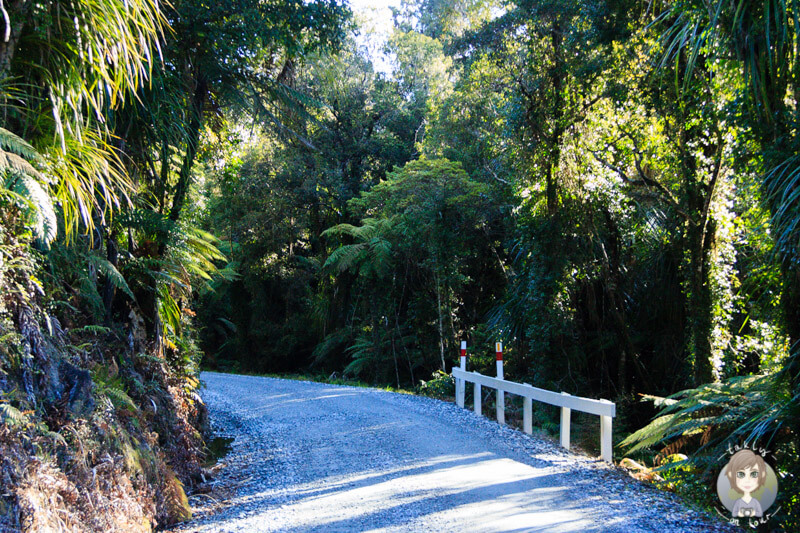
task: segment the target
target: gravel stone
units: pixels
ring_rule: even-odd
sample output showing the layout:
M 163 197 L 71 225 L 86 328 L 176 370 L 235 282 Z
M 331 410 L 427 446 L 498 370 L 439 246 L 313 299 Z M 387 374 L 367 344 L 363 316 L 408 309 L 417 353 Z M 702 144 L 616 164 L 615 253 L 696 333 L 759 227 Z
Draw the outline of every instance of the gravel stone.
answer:
M 717 518 L 690 509 L 678 498 L 632 478 L 623 470 L 596 459 L 567 452 L 552 442 L 525 434 L 447 402 L 386 391 L 271 378 L 203 372 L 200 379 L 206 384 L 203 392 L 217 436 L 234 437 L 231 452 L 223 458 L 210 492 L 190 497 L 196 518 L 171 530 L 177 532 L 214 533 L 376 531 L 399 532 L 457 531 L 640 532 L 719 532 L 738 531 Z

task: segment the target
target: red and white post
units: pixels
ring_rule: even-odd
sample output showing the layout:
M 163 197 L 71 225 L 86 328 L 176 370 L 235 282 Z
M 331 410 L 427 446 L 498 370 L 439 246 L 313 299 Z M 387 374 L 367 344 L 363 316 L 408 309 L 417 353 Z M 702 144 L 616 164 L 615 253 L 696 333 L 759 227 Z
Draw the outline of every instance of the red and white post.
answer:
M 465 404 L 465 397 L 466 381 L 460 379 L 456 381 L 456 402 L 458 406 L 463 408 Z M 461 341 L 460 360 L 460 368 L 462 371 L 466 371 L 466 349 L 467 345 L 466 341 Z
M 496 392 L 496 414 L 498 423 L 505 424 L 504 394 L 504 391 L 498 390 Z M 496 342 L 496 357 L 497 379 L 503 379 L 503 361 L 502 342 Z

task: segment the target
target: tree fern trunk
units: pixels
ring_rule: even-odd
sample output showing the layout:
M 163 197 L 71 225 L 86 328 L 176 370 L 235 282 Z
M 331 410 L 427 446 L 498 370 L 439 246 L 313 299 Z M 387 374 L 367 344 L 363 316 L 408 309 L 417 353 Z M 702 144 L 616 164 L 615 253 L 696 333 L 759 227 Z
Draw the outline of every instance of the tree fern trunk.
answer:
M 438 270 L 438 263 L 436 260 L 434 264 L 435 270 L 436 289 L 437 301 L 438 323 L 440 355 L 442 368 L 442 372 L 446 372 L 446 364 L 444 352 L 443 322 L 441 296 L 441 285 Z
M 112 280 L 107 277 L 103 291 L 103 302 L 105 313 L 105 324 L 110 327 L 112 324 L 112 316 L 113 304 L 116 288 Z M 111 230 L 106 237 L 106 245 L 107 261 L 116 268 L 118 265 L 118 249 L 116 243 L 116 230 Z
M 201 75 L 198 76 L 190 110 L 191 115 L 185 154 L 180 171 L 179 178 L 169 216 L 170 220 L 177 221 L 184 205 L 191 182 L 191 173 L 199 144 L 203 118 L 203 111 L 208 88 L 205 78 Z
M 8 6 L 8 10 L 3 9 L 4 27 L 3 31 L 0 35 L 0 79 L 5 79 L 8 73 L 16 48 L 18 42 L 25 26 L 27 14 L 32 4 L 30 0 L 19 0 Z

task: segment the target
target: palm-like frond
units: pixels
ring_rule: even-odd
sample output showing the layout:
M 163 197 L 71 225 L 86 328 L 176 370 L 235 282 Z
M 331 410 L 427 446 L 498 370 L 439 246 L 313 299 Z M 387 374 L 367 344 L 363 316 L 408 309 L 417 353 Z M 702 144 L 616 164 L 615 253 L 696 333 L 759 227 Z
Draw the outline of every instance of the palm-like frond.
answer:
M 35 237 L 48 244 L 55 239 L 57 232 L 57 220 L 52 200 L 41 184 L 29 174 L 16 171 L 6 172 L 2 184 L 3 188 L 14 195 L 14 198 L 22 202 L 26 217 L 30 223 Z
M 20 204 L 32 228 L 34 236 L 47 244 L 55 239 L 57 232 L 57 222 L 52 200 L 46 190 L 47 179 L 32 163 L 43 165 L 45 160 L 31 145 L 18 136 L 4 128 L 0 128 L 0 175 L 2 179 L 1 185 L 5 196 L 10 196 L 12 200 Z
M 357 267 L 360 275 L 380 277 L 387 272 L 392 260 L 392 246 L 387 237 L 394 226 L 396 218 L 388 219 L 364 219 L 363 226 L 353 226 L 349 224 L 341 224 L 333 227 L 323 232 L 323 236 L 349 236 L 358 241 L 354 244 L 343 245 L 333 251 L 322 267 L 340 273 Z
M 648 425 L 632 434 L 620 443 L 629 453 L 667 443 L 683 437 L 702 436 L 697 442 L 704 448 L 714 448 L 731 439 L 740 439 L 745 442 L 759 442 L 767 446 L 783 426 L 785 411 L 790 408 L 793 402 L 786 387 L 781 386 L 779 374 L 762 376 L 735 377 L 719 383 L 706 384 L 696 389 L 685 390 L 666 398 L 646 397 L 662 408 L 660 415 Z
M 130 187 L 124 168 L 109 142 L 108 115 L 127 96 L 132 96 L 143 85 L 160 54 L 159 44 L 166 22 L 156 0 L 81 0 L 73 2 L 53 2 L 40 4 L 18 23 L 30 28 L 21 34 L 20 42 L 12 44 L 1 73 L 4 94 L 14 94 L 16 100 L 23 102 L 14 118 L 20 131 L 35 132 L 30 144 L 6 129 L 0 129 L 0 171 L 14 170 L 35 179 L 61 208 L 68 240 L 80 225 L 91 231 L 98 215 L 102 218 L 125 204 Z M 56 234 L 42 222 L 49 220 L 49 212 L 39 218 L 44 240 L 51 240 Z
M 777 243 L 784 253 L 789 253 L 797 257 L 800 252 L 800 217 L 798 217 L 798 211 L 800 207 L 800 156 L 794 155 L 765 174 L 764 182 L 767 194 L 766 199 L 772 208 L 771 226 Z
M 159 317 L 163 324 L 168 328 L 168 332 L 176 336 L 180 336 L 182 331 L 181 324 L 182 313 L 174 296 L 168 284 L 160 284 L 157 291 L 158 295 L 157 307 Z
M 94 215 L 110 215 L 122 206 L 130 203 L 128 195 L 132 187 L 123 165 L 116 152 L 106 141 L 101 132 L 84 128 L 81 140 L 73 135 L 67 135 L 64 142 L 68 150 L 63 154 L 55 147 L 51 147 L 47 154 L 49 172 L 53 175 L 55 182 L 53 196 L 61 205 L 68 240 L 76 232 L 81 224 L 90 231 L 94 226 Z
M 753 109 L 763 120 L 772 121 L 775 99 L 784 99 L 782 91 L 792 74 L 793 39 L 798 39 L 793 33 L 797 31 L 795 7 L 782 0 L 767 0 L 763 2 L 754 2 L 750 0 L 714 0 L 710 2 L 675 2 L 653 23 L 653 27 L 669 22 L 660 37 L 663 54 L 660 64 L 662 68 L 670 63 L 683 64 L 683 89 L 687 88 L 702 56 L 718 55 L 727 58 L 729 52 L 733 52 L 742 65 L 744 78 L 753 101 L 757 104 Z M 676 67 L 676 77 L 679 71 Z
M 28 217 L 32 222 L 35 235 L 46 243 L 52 242 L 57 233 L 57 224 L 53 204 L 57 202 L 61 207 L 68 239 L 74 234 L 80 224 L 89 229 L 94 227 L 94 213 L 110 213 L 128 199 L 127 194 L 130 189 L 130 184 L 119 159 L 100 133 L 84 129 L 80 143 L 74 135 L 67 136 L 64 141 L 67 150 L 64 154 L 57 147 L 51 147 L 43 155 L 21 138 L 8 130 L 0 128 L 0 174 L 4 175 L 4 187 L 26 199 Z
M 135 301 L 135 297 L 123 275 L 119 271 L 112 263 L 105 259 L 95 255 L 89 255 L 88 257 L 91 264 L 96 268 L 98 272 L 104 275 L 116 289 L 120 290 Z

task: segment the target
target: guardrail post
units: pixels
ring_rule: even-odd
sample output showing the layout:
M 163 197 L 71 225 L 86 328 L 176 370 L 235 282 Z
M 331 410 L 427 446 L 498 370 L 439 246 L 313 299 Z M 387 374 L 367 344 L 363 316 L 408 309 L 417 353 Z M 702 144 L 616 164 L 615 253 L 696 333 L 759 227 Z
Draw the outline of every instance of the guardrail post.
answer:
M 476 414 L 482 415 L 482 386 L 496 390 L 498 423 L 505 424 L 504 401 L 505 392 L 523 397 L 523 431 L 532 434 L 532 400 L 560 407 L 561 422 L 560 429 L 560 445 L 568 450 L 570 446 L 571 420 L 571 410 L 575 410 L 592 414 L 600 417 L 600 454 L 603 461 L 613 463 L 613 444 L 612 429 L 613 419 L 616 413 L 616 407 L 613 402 L 603 399 L 598 400 L 580 397 L 574 397 L 565 392 L 558 393 L 537 388 L 525 383 L 516 383 L 505 380 L 503 376 L 502 345 L 499 341 L 496 345 L 497 363 L 497 377 L 485 376 L 475 372 L 466 372 L 463 368 L 453 367 L 453 376 L 456 380 L 458 401 L 462 407 L 465 401 L 466 383 L 474 383 L 473 407 Z
M 532 398 L 525 396 L 523 399 L 523 428 L 524 432 L 528 434 L 532 434 Z
M 605 462 L 613 463 L 612 450 L 612 417 L 608 416 L 600 416 L 600 429 L 601 451 L 601 457 Z M 607 400 L 601 399 L 600 401 L 604 403 L 614 403 Z
M 498 423 L 505 424 L 504 392 L 498 389 L 496 392 L 496 415 Z M 496 357 L 497 379 L 503 379 L 503 363 L 502 342 L 496 342 Z
M 463 408 L 465 403 L 465 397 L 466 381 L 462 379 L 456 379 L 456 402 L 458 406 Z M 461 341 L 460 362 L 460 366 L 461 370 L 466 371 L 466 341 Z
M 571 413 L 571 409 L 566 407 L 561 407 L 560 439 L 560 445 L 564 448 L 568 450 L 570 446 L 570 433 Z M 560 394 L 570 396 L 565 391 Z

